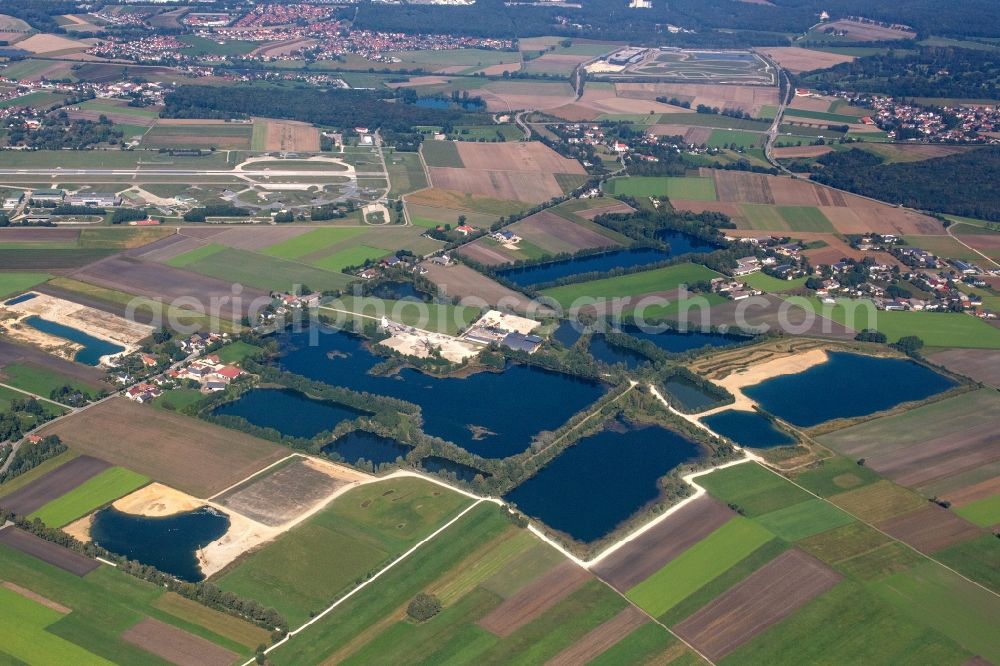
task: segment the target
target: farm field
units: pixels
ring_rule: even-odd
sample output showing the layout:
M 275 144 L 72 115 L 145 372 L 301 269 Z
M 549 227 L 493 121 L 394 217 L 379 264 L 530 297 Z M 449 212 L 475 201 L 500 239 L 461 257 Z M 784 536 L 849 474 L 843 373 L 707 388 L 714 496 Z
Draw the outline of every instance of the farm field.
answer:
M 841 63 L 854 61 L 854 56 L 840 54 L 797 47 L 773 47 L 762 49 L 762 52 L 772 59 L 785 69 L 794 73 L 828 68 Z
M 6 582 L 0 589 L 3 612 L 18 612 L 17 620 L 4 619 L 12 642 L 5 641 L 4 652 L 23 650 L 15 655 L 27 663 L 35 663 L 39 658 L 48 663 L 65 663 L 69 660 L 83 664 L 112 663 L 159 663 L 160 658 L 128 639 L 125 633 L 149 617 L 169 626 L 177 639 L 188 647 L 200 648 L 207 663 L 220 666 L 250 657 L 258 644 L 267 640 L 267 632 L 246 622 L 179 597 L 180 604 L 173 600 L 175 595 L 107 566 L 101 566 L 81 577 L 2 544 L 0 548 L 0 576 Z M 16 626 L 23 630 L 13 639 L 9 629 Z
M 582 663 L 596 657 L 636 653 L 660 658 L 661 663 L 686 662 L 693 656 L 664 630 L 642 622 L 621 597 L 561 559 L 548 547 L 511 525 L 494 506 L 481 504 L 432 541 L 426 544 L 372 585 L 268 656 L 277 664 L 329 661 L 353 663 L 381 663 L 420 660 L 429 662 L 540 663 L 552 659 L 554 663 Z M 440 598 L 444 609 L 431 619 L 417 624 L 405 617 L 406 604 L 421 590 Z
M 710 178 L 696 177 L 633 177 L 612 179 L 605 186 L 607 193 L 614 195 L 623 195 L 635 197 L 664 196 L 671 198 L 701 201 L 716 201 L 716 194 L 714 182 Z
M 427 303 L 418 308 L 411 302 L 345 295 L 323 307 L 339 325 L 345 313 L 352 313 L 365 318 L 380 318 L 383 314 L 393 320 L 407 325 L 455 336 L 478 318 L 481 313 L 479 307 L 436 303 Z M 348 314 L 347 319 L 353 318 Z
M 311 612 L 319 611 L 369 573 L 382 567 L 470 503 L 467 498 L 425 481 L 410 477 L 361 486 L 337 498 L 331 505 L 281 537 L 234 564 L 215 579 L 220 588 L 254 599 L 279 610 L 294 626 L 308 619 Z M 314 575 L 318 567 L 324 571 L 322 578 Z
M 618 297 L 630 297 L 645 294 L 675 290 L 682 285 L 704 280 L 710 280 L 718 274 L 704 266 L 688 263 L 682 263 L 662 268 L 592 281 L 559 286 L 543 290 L 542 294 L 555 300 L 564 308 L 568 308 L 576 300 L 582 298 L 612 299 Z
M 239 283 L 265 291 L 276 290 L 290 291 L 297 285 L 306 285 L 315 290 L 335 290 L 343 288 L 351 281 L 350 277 L 341 273 L 291 261 L 263 256 L 259 254 L 241 250 L 228 248 L 185 264 L 183 269 L 213 278 Z
M 49 527 L 62 527 L 87 514 L 133 491 L 149 482 L 149 478 L 120 467 L 112 467 L 91 478 L 64 495 L 46 504 L 36 511 L 28 515 L 29 519 L 39 519 Z
M 894 311 L 876 311 L 871 307 L 846 299 L 838 299 L 837 305 L 822 305 L 817 301 L 797 298 L 795 302 L 839 323 L 857 330 L 874 328 L 886 335 L 890 344 L 907 335 L 914 335 L 921 338 L 928 347 L 948 348 L 1000 349 L 1000 330 L 971 315 L 959 313 L 914 312 Z
M 207 121 L 203 124 L 194 124 L 187 122 L 178 125 L 161 119 L 143 136 L 142 146 L 149 149 L 170 148 L 215 148 L 221 150 L 247 150 L 251 149 L 252 125 L 248 123 L 224 123 Z
M 123 398 L 116 398 L 42 429 L 42 434 L 57 434 L 75 451 L 96 456 L 198 497 L 208 497 L 287 455 L 287 450 L 272 443 L 188 417 L 163 410 L 150 410 Z M 117 437 L 107 438 L 107 432 L 117 432 Z M 159 442 L 155 448 L 146 445 L 149 441 Z
M 18 294 L 38 284 L 47 281 L 52 276 L 46 273 L 14 272 L 9 273 L 5 272 L 0 274 L 0 299 Z
M 100 371 L 95 368 L 88 371 L 74 372 L 78 366 L 55 357 L 48 367 L 33 362 L 36 356 L 31 353 L 32 361 L 3 364 L 0 370 L 0 378 L 3 382 L 25 392 L 47 397 L 55 390 L 67 385 L 95 396 L 100 391 Z M 0 363 L 2 360 L 4 350 L 0 350 Z M 41 351 L 37 353 L 50 356 Z M 16 348 L 12 352 L 21 351 Z

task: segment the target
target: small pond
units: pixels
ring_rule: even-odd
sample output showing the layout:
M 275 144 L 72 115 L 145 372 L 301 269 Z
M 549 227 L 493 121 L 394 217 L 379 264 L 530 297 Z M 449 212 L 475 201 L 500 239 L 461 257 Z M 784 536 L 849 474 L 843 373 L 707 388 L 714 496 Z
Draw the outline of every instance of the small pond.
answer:
M 29 292 L 11 299 L 4 302 L 4 305 L 11 306 L 26 302 L 30 300 L 35 298 L 37 294 Z
M 164 517 L 149 517 L 121 512 L 111 507 L 100 510 L 94 516 L 90 531 L 93 541 L 109 551 L 152 566 L 186 581 L 195 582 L 203 579 L 196 555 L 198 550 L 223 536 L 229 528 L 230 521 L 228 516 L 206 506 L 195 510 Z
M 646 356 L 636 351 L 610 344 L 604 335 L 596 334 L 591 337 L 589 344 L 589 352 L 597 361 L 610 365 L 622 363 L 630 370 L 650 361 Z
M 294 437 L 311 438 L 323 431 L 332 431 L 339 422 L 353 419 L 369 413 L 333 402 L 312 399 L 300 392 L 292 389 L 255 388 L 243 394 L 237 400 L 222 404 L 213 411 L 213 415 L 242 417 L 255 426 L 274 429 L 283 434 Z
M 411 448 L 392 438 L 382 436 L 365 431 L 355 430 L 344 435 L 323 447 L 322 452 L 328 455 L 336 454 L 347 463 L 354 464 L 362 460 L 367 460 L 377 466 L 384 463 L 395 463 L 398 458 L 405 457 Z
M 667 379 L 662 385 L 667 399 L 678 404 L 682 411 L 693 412 L 703 411 L 720 400 L 722 396 L 706 389 L 683 376 L 675 376 Z
M 764 449 L 794 444 L 796 440 L 784 431 L 780 430 L 767 418 L 757 412 L 752 412 L 737 410 L 726 410 L 701 419 L 703 423 L 715 432 L 732 440 L 741 447 Z
M 492 475 L 476 468 L 441 457 L 435 456 L 429 456 L 420 461 L 420 466 L 430 472 L 435 473 L 442 472 L 454 474 L 459 479 L 468 482 L 472 482 L 477 474 L 487 477 Z

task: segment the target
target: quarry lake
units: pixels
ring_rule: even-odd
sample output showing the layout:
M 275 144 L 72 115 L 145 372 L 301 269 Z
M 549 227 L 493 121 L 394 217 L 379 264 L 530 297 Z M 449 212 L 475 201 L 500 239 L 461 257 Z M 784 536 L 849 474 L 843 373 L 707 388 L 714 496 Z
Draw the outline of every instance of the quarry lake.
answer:
M 435 378 L 408 367 L 390 376 L 373 376 L 367 371 L 385 359 L 367 350 L 363 339 L 350 333 L 327 328 L 313 328 L 318 331 L 314 345 L 310 345 L 310 331 L 284 334 L 279 340 L 283 354 L 277 362 L 281 369 L 329 384 L 409 401 L 421 407 L 426 433 L 452 442 L 475 454 L 489 458 L 504 458 L 524 451 L 538 432 L 557 429 L 571 416 L 602 396 L 606 388 L 601 384 L 525 365 L 509 365 L 504 372 L 481 372 L 465 377 Z
M 196 555 L 199 549 L 222 537 L 230 527 L 229 517 L 208 507 L 164 517 L 149 517 L 120 512 L 111 506 L 95 513 L 90 532 L 93 541 L 109 551 L 152 566 L 186 581 L 195 582 L 203 579 Z
M 701 419 L 703 423 L 717 433 L 729 438 L 741 447 L 760 448 L 769 448 L 793 444 L 795 440 L 788 434 L 776 428 L 769 419 L 759 413 L 735 410 L 726 410 Z
M 586 273 L 607 271 L 617 268 L 631 268 L 656 263 L 685 254 L 703 254 L 719 249 L 715 245 L 702 241 L 694 236 L 674 231 L 664 231 L 657 234 L 658 239 L 669 244 L 669 250 L 648 247 L 624 249 L 498 271 L 498 275 L 521 287 L 541 284 Z
M 385 463 L 394 463 L 399 457 L 405 457 L 411 448 L 391 438 L 360 430 L 356 430 L 348 433 L 323 447 L 322 451 L 329 456 L 338 457 L 347 463 L 354 464 L 362 460 L 371 461 L 375 466 Z
M 94 366 L 98 365 L 102 356 L 116 354 L 125 351 L 125 347 L 97 338 L 77 329 L 33 315 L 24 319 L 24 323 L 41 332 L 81 344 L 83 348 L 76 353 L 74 360 L 82 364 Z
M 562 453 L 535 475 L 506 495 L 505 499 L 516 504 L 521 511 L 583 542 L 593 541 L 606 535 L 635 512 L 659 495 L 657 480 L 679 465 L 699 458 L 705 454 L 698 445 L 674 432 L 658 426 L 641 427 L 615 422 L 613 427 L 582 439 Z
M 858 417 L 889 409 L 905 402 L 921 400 L 954 387 L 956 382 L 911 360 L 870 356 L 846 352 L 829 352 L 827 361 L 795 374 L 778 376 L 743 389 L 744 394 L 759 404 L 761 408 L 796 426 L 809 427 L 834 419 Z
M 332 402 L 312 399 L 299 391 L 288 389 L 257 388 L 247 392 L 234 401 L 223 404 L 213 411 L 213 415 L 242 417 L 255 426 L 274 429 L 283 434 L 307 439 L 325 431 L 332 431 L 339 422 L 365 416 L 366 412 Z

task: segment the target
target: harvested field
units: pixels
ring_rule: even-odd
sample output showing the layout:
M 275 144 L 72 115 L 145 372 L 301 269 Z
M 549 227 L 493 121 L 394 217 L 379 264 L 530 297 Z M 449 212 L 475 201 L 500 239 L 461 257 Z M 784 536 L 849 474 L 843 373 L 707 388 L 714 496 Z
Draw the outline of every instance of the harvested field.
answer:
M 901 29 L 896 29 L 874 23 L 863 22 L 846 19 L 841 19 L 822 25 L 822 32 L 834 31 L 845 34 L 852 41 L 878 41 L 898 39 L 911 39 L 917 35 L 913 32 Z
M 713 326 L 725 326 L 738 329 L 741 322 L 758 332 L 765 332 L 771 330 L 782 330 L 782 321 L 797 334 L 818 337 L 849 340 L 854 338 L 856 332 L 832 320 L 813 314 L 811 310 L 788 303 L 778 296 L 766 294 L 757 298 L 740 301 L 728 300 L 718 305 L 713 306 L 708 314 L 709 324 Z M 692 318 L 697 318 L 697 310 L 693 310 Z
M 598 207 L 579 211 L 574 211 L 574 215 L 585 219 L 592 220 L 600 215 L 609 214 L 614 214 L 631 213 L 634 209 L 627 204 L 619 202 L 615 202 L 615 200 L 608 200 L 611 205 Z
M 713 131 L 712 127 L 698 127 L 686 125 L 668 124 L 659 124 L 651 126 L 649 130 L 659 136 L 682 136 L 685 144 L 692 144 L 699 145 L 708 143 Z
M 734 512 L 711 497 L 705 496 L 687 505 L 634 540 L 629 542 L 591 569 L 593 573 L 623 593 L 632 588 L 653 574 L 681 553 L 710 534 L 734 516 Z
M 488 111 L 509 112 L 514 109 L 535 110 L 550 109 L 572 103 L 576 97 L 574 89 L 566 82 L 557 83 L 524 81 L 493 81 L 476 91 L 486 102 Z
M 256 119 L 255 122 L 266 122 L 266 134 L 264 150 L 273 151 L 316 152 L 320 150 L 320 139 L 319 130 L 310 124 L 302 122 L 267 119 Z
M 137 646 L 177 666 L 227 666 L 235 661 L 238 655 L 207 640 L 155 619 L 146 618 L 121 634 L 122 640 Z
M 773 150 L 774 157 L 778 159 L 795 158 L 809 158 L 818 157 L 833 151 L 833 148 L 828 145 L 817 146 L 807 145 L 802 146 L 797 146 L 775 147 Z
M 497 250 L 487 246 L 481 241 L 476 241 L 472 243 L 464 245 L 458 252 L 459 255 L 486 266 L 497 266 L 512 262 L 510 257 Z
M 795 73 L 828 68 L 838 64 L 855 61 L 855 56 L 846 55 L 822 51 L 817 51 L 796 47 L 773 47 L 759 50 L 776 62 L 783 68 Z
M 226 229 L 209 237 L 212 243 L 242 250 L 259 251 L 277 244 L 305 234 L 313 230 L 306 227 L 253 227 L 251 228 L 240 228 Z M 182 228 L 181 235 L 188 235 L 188 230 Z
M 615 90 L 620 97 L 653 100 L 657 97 L 677 98 L 681 101 L 690 102 L 692 109 L 701 104 L 727 110 L 740 110 L 750 113 L 752 117 L 757 117 L 762 107 L 778 105 L 778 87 L 734 85 L 718 85 L 694 83 L 615 83 Z
M 64 495 L 110 467 L 110 463 L 84 454 L 58 467 L 52 471 L 0 500 L 3 508 L 24 518 L 46 504 Z
M 926 507 L 927 501 L 918 494 L 884 480 L 865 487 L 831 496 L 828 500 L 853 515 L 871 523 L 879 523 L 904 514 Z
M 839 582 L 841 576 L 817 560 L 799 550 L 790 550 L 779 556 L 674 628 L 675 632 L 712 660 L 717 661 L 795 611 Z
M 546 666 L 575 666 L 588 663 L 596 657 L 604 653 L 635 630 L 644 625 L 649 620 L 646 616 L 633 606 L 629 606 L 613 618 L 607 621 L 585 635 L 575 643 L 546 662 Z
M 968 428 L 939 437 L 867 458 L 867 465 L 901 485 L 920 488 L 942 478 L 980 467 L 991 462 L 1000 461 L 1000 446 L 997 446 L 996 423 L 985 423 L 977 427 Z
M 165 410 L 150 409 L 123 398 L 117 397 L 43 428 L 41 435 L 56 434 L 73 449 L 85 454 L 97 456 L 199 497 L 208 497 L 238 482 L 287 454 L 285 449 L 260 439 Z M 107 432 L 116 432 L 115 438 L 108 437 Z
M 466 169 L 528 171 L 539 171 L 549 173 L 571 173 L 581 175 L 587 175 L 580 163 L 575 160 L 563 157 L 540 142 L 477 143 L 471 142 L 457 142 L 456 147 Z
M 302 38 L 294 38 L 270 43 L 255 50 L 252 54 L 256 56 L 270 56 L 270 57 L 290 55 L 299 51 L 310 49 L 318 43 L 316 39 Z
M 568 253 L 575 253 L 581 250 L 616 246 L 620 244 L 597 232 L 575 223 L 546 209 L 510 226 L 511 231 L 551 254 Z
M 977 381 L 996 388 L 1000 388 L 1000 351 L 994 351 L 970 349 L 955 349 L 935 353 L 929 356 L 933 362 L 942 365 L 949 370 L 969 377 Z
M 10 547 L 77 576 L 83 576 L 101 566 L 98 562 L 61 546 L 14 527 L 7 527 L 0 530 L 0 544 Z
M 142 136 L 142 146 L 148 148 L 180 148 L 209 146 L 222 150 L 248 150 L 251 146 L 252 125 L 244 123 L 230 123 L 226 124 L 214 123 L 196 124 L 188 123 L 180 124 L 157 121 L 154 127 Z
M 176 234 L 145 246 L 139 250 L 128 252 L 129 256 L 149 261 L 164 262 L 203 246 L 205 243 L 199 239 L 185 236 L 181 234 Z
M 563 194 L 562 190 L 553 173 L 524 173 L 432 167 L 429 170 L 433 187 L 481 195 L 493 198 L 508 199 L 533 203 L 540 203 Z
M 66 115 L 71 119 L 98 121 L 103 116 L 114 123 L 119 124 L 135 125 L 143 127 L 150 127 L 157 121 L 153 118 L 145 118 L 126 113 L 118 113 L 105 111 L 89 110 L 69 110 Z
M 0 243 L 69 243 L 76 242 L 79 238 L 80 233 L 78 230 L 66 229 L 38 228 L 24 228 L 9 227 L 0 229 Z
M 533 300 L 520 293 L 508 288 L 467 266 L 460 264 L 445 266 L 432 262 L 426 262 L 422 265 L 427 271 L 424 277 L 431 281 L 448 297 L 458 297 L 463 299 L 463 304 L 475 305 L 475 299 L 480 299 L 485 304 L 503 309 L 510 308 L 520 312 L 525 312 Z
M 547 610 L 581 586 L 591 578 L 586 570 L 572 562 L 566 561 L 545 575 L 526 586 L 519 592 L 502 603 L 478 622 L 479 626 L 500 637 L 507 637 L 540 616 Z
M 326 465 L 304 458 L 297 458 L 288 464 L 282 465 L 260 478 L 252 480 L 218 497 L 214 501 L 258 522 L 274 527 L 290 522 L 329 497 L 334 493 L 366 477 L 347 468 L 337 468 L 332 465 Z
M 84 42 L 70 39 L 53 34 L 40 33 L 32 36 L 24 40 L 17 43 L 17 48 L 37 54 L 71 50 L 85 50 L 91 46 Z
M 981 535 L 982 531 L 974 525 L 961 518 L 954 513 L 938 506 L 928 506 L 913 512 L 905 514 L 880 523 L 878 527 L 888 534 L 912 546 L 921 552 L 928 554 L 957 543 L 975 538 Z
M 233 284 L 225 281 L 177 269 L 161 264 L 143 261 L 127 256 L 114 256 L 89 265 L 73 274 L 75 279 L 102 287 L 118 290 L 154 299 L 159 298 L 169 301 L 183 298 L 190 302 L 197 302 L 207 309 L 212 298 L 219 299 L 220 307 L 219 316 L 238 320 L 245 315 L 254 299 L 265 299 L 268 295 L 263 291 L 246 287 L 241 291 L 242 303 L 232 304 Z

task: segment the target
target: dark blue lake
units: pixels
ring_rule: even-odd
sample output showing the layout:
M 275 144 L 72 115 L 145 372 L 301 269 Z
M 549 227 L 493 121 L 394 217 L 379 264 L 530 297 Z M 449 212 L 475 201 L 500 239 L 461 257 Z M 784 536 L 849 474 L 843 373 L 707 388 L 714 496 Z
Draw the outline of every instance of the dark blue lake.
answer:
M 412 448 L 398 442 L 397 440 L 365 431 L 356 430 L 342 436 L 322 448 L 323 453 L 330 455 L 335 454 L 348 463 L 355 464 L 361 460 L 366 460 L 377 466 L 384 463 L 395 463 L 398 458 L 405 457 Z
M 571 321 L 562 321 L 553 333 L 553 338 L 567 348 L 572 347 L 579 340 L 582 335 L 582 326 L 579 330 L 575 323 Z
M 583 542 L 589 542 L 603 537 L 634 513 L 659 495 L 658 479 L 680 464 L 695 460 L 704 455 L 698 445 L 674 432 L 657 426 L 608 429 L 583 439 L 562 453 L 535 475 L 506 495 L 505 499 L 516 504 L 521 511 Z
M 796 440 L 786 433 L 776 428 L 770 420 L 757 412 L 750 412 L 738 410 L 726 410 L 701 419 L 703 423 L 717 433 L 729 438 L 742 447 L 756 448 L 763 449 L 794 444 Z
M 667 399 L 672 402 L 683 411 L 692 412 L 699 412 L 718 402 L 723 396 L 706 390 L 694 382 L 682 376 L 674 376 L 666 380 L 662 385 Z
M 422 292 L 417 290 L 412 282 L 401 282 L 394 281 L 390 282 L 384 282 L 374 287 L 369 295 L 379 298 L 389 300 L 399 300 L 407 298 L 422 300 L 428 295 Z
M 645 331 L 636 325 L 625 325 L 621 327 L 621 332 L 639 339 L 650 342 L 666 352 L 673 353 L 680 353 L 702 348 L 707 346 L 714 347 L 720 347 L 737 344 L 748 341 L 749 337 L 737 335 L 694 331 L 683 332 L 672 329 L 659 332 L 659 327 Z
M 37 294 L 30 292 L 26 293 L 6 301 L 5 301 L 4 305 L 10 306 L 19 304 L 30 300 L 36 297 Z
M 555 281 L 560 279 L 585 273 L 610 270 L 616 268 L 627 268 L 665 261 L 673 256 L 671 252 L 653 248 L 632 248 L 539 264 L 497 271 L 497 275 L 501 276 L 519 286 L 527 286 Z
M 477 473 L 489 478 L 490 474 L 473 467 L 444 458 L 436 456 L 430 456 L 420 461 L 420 466 L 430 472 L 435 473 L 442 472 L 454 474 L 456 478 L 468 482 L 472 482 Z
M 369 413 L 332 402 L 311 399 L 299 391 L 288 389 L 255 388 L 245 393 L 236 400 L 222 405 L 213 410 L 213 414 L 242 417 L 254 425 L 266 428 L 273 428 L 283 434 L 295 437 L 310 438 L 321 432 L 333 430 L 339 422 L 353 419 Z
M 585 273 L 606 271 L 616 268 L 630 268 L 659 262 L 688 253 L 702 254 L 714 251 L 719 247 L 687 234 L 670 230 L 657 233 L 657 238 L 669 244 L 669 251 L 655 248 L 632 248 L 516 268 L 498 271 L 497 274 L 520 286 L 527 286 L 549 282 Z
M 93 541 L 107 550 L 155 567 L 180 579 L 191 582 L 203 580 L 203 576 L 199 568 L 196 552 L 200 549 L 223 536 L 229 528 L 229 517 L 208 507 L 164 517 L 148 517 L 120 512 L 111 506 L 96 512 L 90 531 Z
M 324 328 L 316 336 L 316 345 L 309 346 L 310 331 L 287 334 L 281 337 L 282 356 L 277 360 L 281 369 L 330 384 L 406 400 L 421 405 L 425 432 L 449 441 L 483 457 L 502 458 L 517 454 L 528 448 L 534 435 L 544 430 L 555 430 L 571 416 L 604 395 L 605 387 L 599 383 L 523 365 L 511 365 L 502 373 L 482 372 L 463 378 L 435 378 L 408 367 L 391 376 L 373 376 L 367 372 L 384 359 L 366 349 L 363 339 L 347 332 Z
M 589 345 L 589 353 L 597 360 L 608 365 L 623 364 L 630 370 L 650 361 L 645 355 L 633 350 L 615 346 L 609 343 L 604 335 L 596 334 L 591 337 Z
M 802 427 L 810 427 L 832 419 L 858 417 L 889 409 L 903 402 L 921 400 L 956 386 L 952 380 L 910 360 L 869 356 L 845 352 L 830 352 L 826 362 L 795 374 L 779 376 L 743 389 L 743 393 L 759 404 L 761 408 L 792 424 Z
M 81 344 L 83 348 L 75 355 L 74 360 L 80 363 L 93 366 L 98 365 L 102 356 L 116 354 L 125 351 L 124 347 L 89 335 L 77 329 L 33 315 L 24 319 L 23 322 L 36 329 L 45 333 Z

